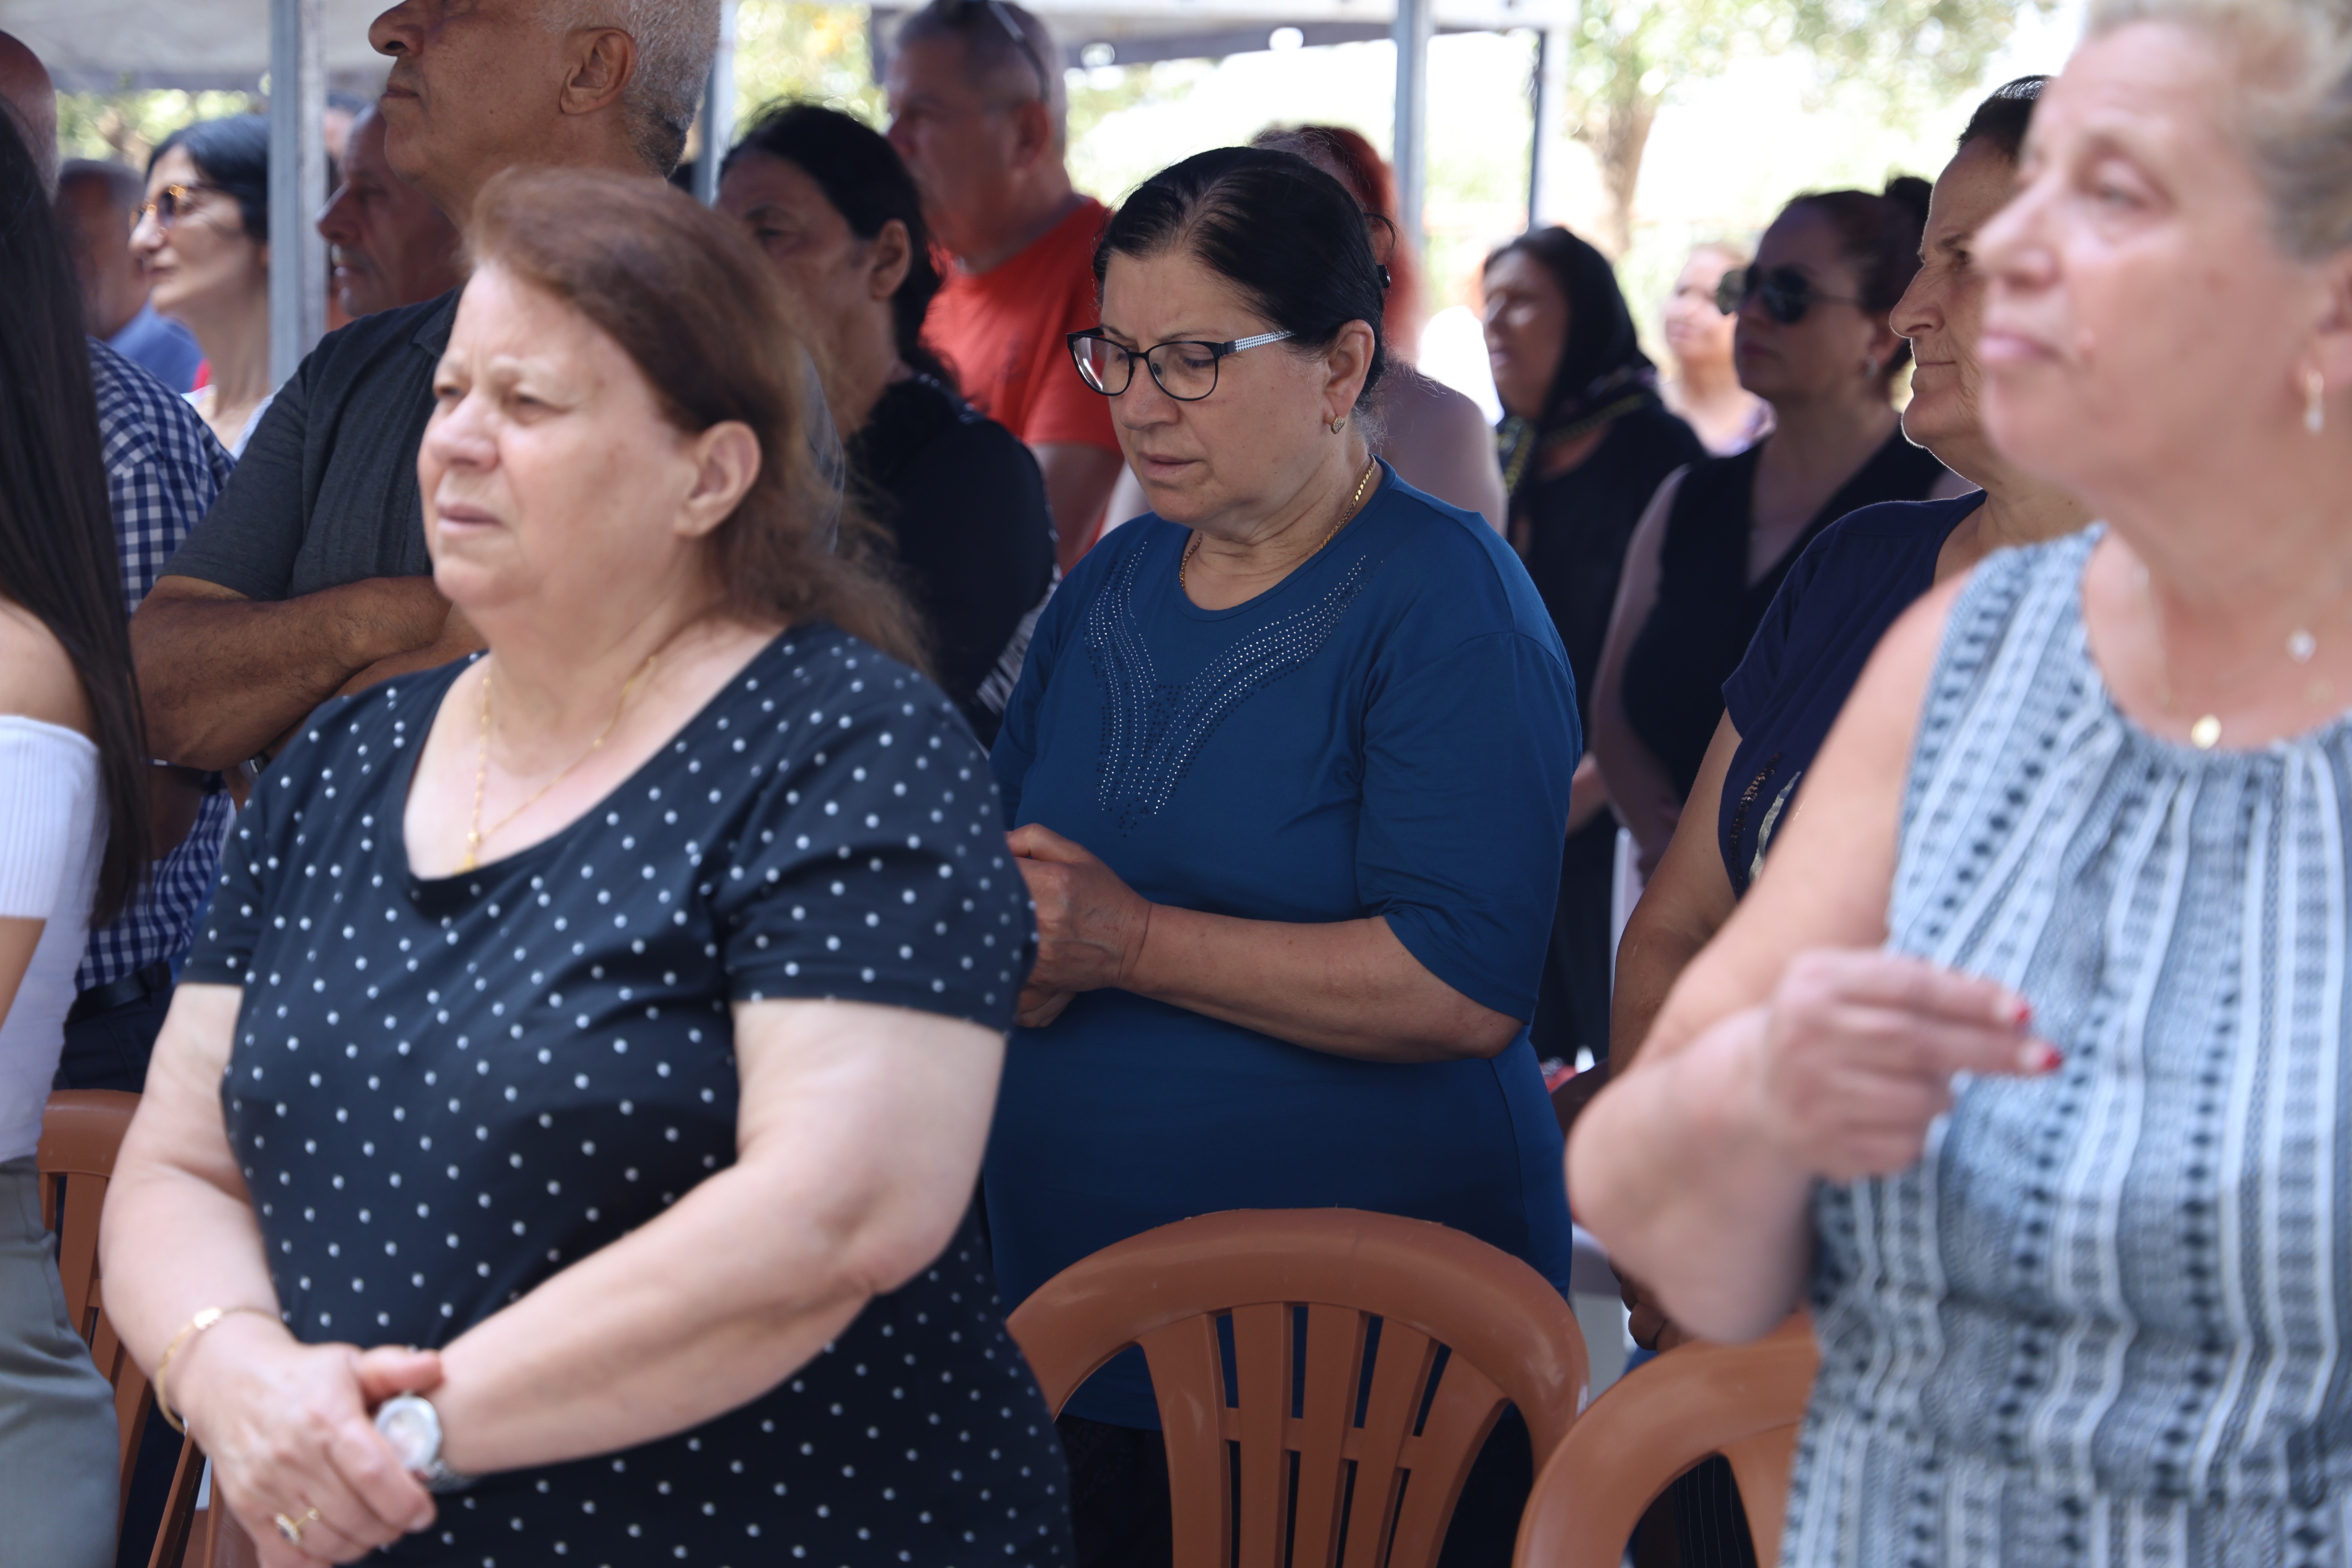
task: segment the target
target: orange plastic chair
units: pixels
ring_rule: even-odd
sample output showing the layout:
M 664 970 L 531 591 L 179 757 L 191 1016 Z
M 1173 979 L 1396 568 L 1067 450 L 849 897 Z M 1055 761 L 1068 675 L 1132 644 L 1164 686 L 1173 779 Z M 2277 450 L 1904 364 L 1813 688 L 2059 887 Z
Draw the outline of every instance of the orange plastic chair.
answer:
M 1507 1401 L 1525 1417 L 1538 1468 L 1565 1435 L 1587 1398 L 1587 1352 L 1574 1315 L 1558 1291 L 1525 1264 L 1458 1231 L 1423 1222 L 1349 1209 L 1228 1211 L 1160 1226 L 1083 1258 L 1045 1284 L 1007 1320 L 1055 1415 L 1086 1378 L 1129 1346 L 1141 1346 L 1149 1363 L 1167 1444 L 1177 1568 L 1431 1568 L 1469 1469 Z M 1227 1387 L 1218 1320 L 1231 1316 L 1237 1386 Z M 1381 1320 L 1366 1390 L 1368 1330 Z M 1307 1318 L 1303 1341 L 1294 1332 L 1299 1308 Z
M 126 1502 L 146 1422 L 154 1407 L 152 1387 L 105 1316 L 98 1249 L 99 1219 L 120 1147 L 140 1100 L 137 1095 L 110 1089 L 55 1092 L 47 1102 L 37 1151 L 43 1222 L 58 1238 L 59 1270 L 71 1321 L 89 1345 L 94 1363 L 113 1386 L 120 1432 L 121 1489 Z M 151 1568 L 180 1568 L 186 1547 L 204 1460 L 194 1444 L 184 1442 L 159 1534 L 150 1557 Z
M 1675 1479 L 1714 1454 L 1728 1460 L 1739 1490 L 1760 1568 L 1776 1568 L 1794 1447 L 1819 1361 L 1809 1317 L 1801 1313 L 1763 1340 L 1738 1347 L 1696 1342 L 1676 1348 L 1620 1380 L 1591 1405 L 1540 1471 L 1519 1533 L 1514 1568 L 1618 1568 L 1639 1518 Z

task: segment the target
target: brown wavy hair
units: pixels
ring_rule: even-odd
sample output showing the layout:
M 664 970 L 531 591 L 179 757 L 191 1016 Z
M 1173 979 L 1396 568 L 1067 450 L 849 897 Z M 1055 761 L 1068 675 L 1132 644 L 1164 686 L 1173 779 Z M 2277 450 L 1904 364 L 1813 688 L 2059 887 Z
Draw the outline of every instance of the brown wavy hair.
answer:
M 886 577 L 877 531 L 850 506 L 837 502 L 809 452 L 807 342 L 780 282 L 738 224 L 658 181 L 599 171 L 515 168 L 495 176 L 479 194 L 467 239 L 473 266 L 496 265 L 570 306 L 611 337 L 645 374 L 669 422 L 691 435 L 733 419 L 750 426 L 761 450 L 759 474 L 733 513 L 709 537 L 709 565 L 728 611 L 751 621 L 826 622 L 920 669 L 924 643 L 909 605 Z

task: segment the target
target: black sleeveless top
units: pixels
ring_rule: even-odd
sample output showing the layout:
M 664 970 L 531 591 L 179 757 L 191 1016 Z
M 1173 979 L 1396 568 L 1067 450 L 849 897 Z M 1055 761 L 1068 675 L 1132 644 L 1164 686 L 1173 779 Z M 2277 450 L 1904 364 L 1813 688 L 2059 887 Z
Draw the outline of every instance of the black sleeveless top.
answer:
M 1724 709 L 1723 685 L 1736 670 L 1785 576 L 1803 550 L 1830 522 L 1865 505 L 1924 499 L 1947 471 L 1931 454 L 1910 444 L 1898 429 L 1816 513 L 1777 562 L 1753 582 L 1747 580 L 1754 484 L 1760 447 L 1692 466 L 1678 489 L 1662 543 L 1657 601 L 1628 652 L 1622 686 L 1623 710 L 1634 733 L 1665 766 L 1680 796 L 1687 798 Z

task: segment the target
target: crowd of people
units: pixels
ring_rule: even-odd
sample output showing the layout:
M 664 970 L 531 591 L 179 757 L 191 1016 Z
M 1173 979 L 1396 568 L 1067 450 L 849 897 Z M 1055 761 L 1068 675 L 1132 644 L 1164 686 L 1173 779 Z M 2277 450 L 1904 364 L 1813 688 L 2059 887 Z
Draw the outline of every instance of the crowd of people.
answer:
M 2337 1262 L 2352 914 L 2352 15 L 2340 0 L 2096 0 L 2074 59 L 1985 99 L 1937 179 L 1797 195 L 1753 244 L 1701 247 L 1664 302 L 1663 375 L 1605 254 L 1560 226 L 1501 245 L 1480 275 L 1500 426 L 1411 365 L 1422 291 L 1388 169 L 1353 131 L 1292 125 L 1174 163 L 1108 208 L 1072 187 L 1061 50 L 1011 0 L 931 0 L 891 40 L 887 133 L 820 104 L 770 105 L 726 149 L 713 209 L 672 186 L 718 38 L 711 0 L 404 0 L 373 24 L 387 86 L 351 126 L 323 212 L 342 327 L 270 382 L 267 128 L 251 115 L 184 127 L 140 170 L 58 158 L 54 91 L 30 51 L 0 37 L 0 1561 L 79 1568 L 141 1560 L 181 1431 L 269 1568 L 349 1562 L 1170 1563 L 1171 1500 L 1149 1369 L 1129 1351 L 1049 1412 L 1003 1314 L 1078 1258 L 1171 1220 L 1231 1208 L 1360 1207 L 1460 1228 L 1569 1289 L 1574 1214 L 1610 1248 L 1643 1352 L 1764 1334 L 1809 1304 L 1823 1356 L 1786 1510 L 1790 1563 L 2352 1563 L 2352 1301 Z M 152 1384 L 159 1420 L 123 1497 L 112 1394 L 65 1317 L 32 1158 L 49 1092 L 138 1090 L 100 1234 L 108 1317 Z M 1507 1563 L 1537 1458 L 1507 1415 L 1465 1483 L 1444 1561 Z M 1674 1488 L 1683 1563 L 1754 1562 L 1738 1490 L 1715 1463 Z

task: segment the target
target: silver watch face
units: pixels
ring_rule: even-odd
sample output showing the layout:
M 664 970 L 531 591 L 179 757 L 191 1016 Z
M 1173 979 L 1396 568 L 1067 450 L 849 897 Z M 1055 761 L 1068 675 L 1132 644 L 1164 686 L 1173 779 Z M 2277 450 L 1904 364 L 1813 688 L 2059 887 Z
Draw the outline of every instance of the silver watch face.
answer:
M 384 1403 L 377 1411 L 373 1424 L 391 1446 L 405 1469 L 423 1472 L 438 1458 L 442 1435 L 436 1411 L 427 1401 L 415 1395 L 401 1394 Z

